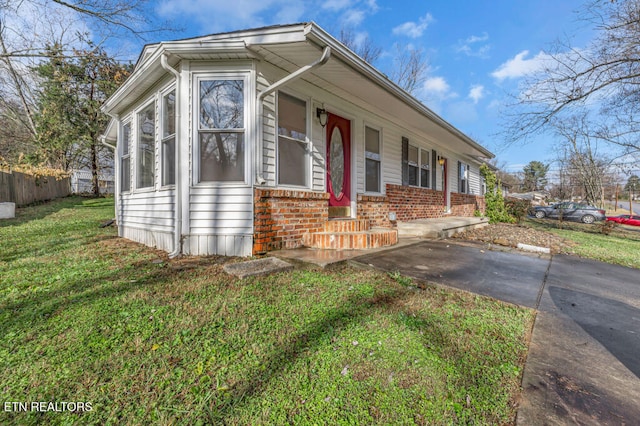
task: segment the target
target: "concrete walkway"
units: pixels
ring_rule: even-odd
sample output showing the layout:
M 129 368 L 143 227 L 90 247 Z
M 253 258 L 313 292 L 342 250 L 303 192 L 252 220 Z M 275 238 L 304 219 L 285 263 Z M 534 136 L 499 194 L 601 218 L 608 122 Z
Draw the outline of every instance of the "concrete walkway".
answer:
M 518 425 L 640 425 L 640 271 L 608 264 L 566 256 L 535 255 L 512 251 L 490 251 L 480 245 L 456 244 L 446 241 L 424 241 L 412 245 L 360 256 L 351 261 L 388 271 L 394 271 L 423 280 L 449 286 L 538 310 L 523 379 L 523 391 L 517 418 Z

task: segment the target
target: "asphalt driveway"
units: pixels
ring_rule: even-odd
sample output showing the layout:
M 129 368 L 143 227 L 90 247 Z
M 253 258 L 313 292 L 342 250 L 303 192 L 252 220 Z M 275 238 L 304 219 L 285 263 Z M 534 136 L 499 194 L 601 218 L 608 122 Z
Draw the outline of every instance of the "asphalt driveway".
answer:
M 506 252 L 486 250 L 483 246 L 456 244 L 446 241 L 425 241 L 412 245 L 359 257 L 353 261 L 361 264 L 464 290 L 538 310 L 523 379 L 523 392 L 517 422 L 522 425 L 604 425 L 639 424 L 640 414 L 640 295 L 640 271 L 570 256 L 533 255 L 515 251 Z

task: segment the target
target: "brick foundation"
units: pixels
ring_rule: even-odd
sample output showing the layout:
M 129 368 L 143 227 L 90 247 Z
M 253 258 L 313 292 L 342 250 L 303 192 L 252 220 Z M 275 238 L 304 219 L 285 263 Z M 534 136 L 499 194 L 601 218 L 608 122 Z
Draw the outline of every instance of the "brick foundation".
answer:
M 484 213 L 485 209 L 485 202 L 484 197 L 475 195 L 467 194 L 451 193 L 451 215 L 458 216 L 470 217 L 474 216 L 476 209 Z
M 268 189 L 258 189 L 254 190 L 254 231 L 253 254 L 263 254 L 269 251 L 302 247 L 302 236 L 307 232 L 318 232 L 322 230 L 324 224 L 328 219 L 328 204 L 329 194 L 307 191 Z
M 388 201 L 389 211 L 396 212 L 397 221 L 409 221 L 417 219 L 430 218 L 439 218 L 445 216 L 444 207 L 444 201 L 443 192 L 430 189 L 386 184 L 386 190 Z M 455 216 L 472 217 L 476 210 L 485 211 L 485 204 L 484 197 L 476 195 L 453 193 L 450 193 L 451 201 L 451 215 Z
M 389 220 L 389 203 L 386 196 L 357 195 L 357 197 L 357 219 L 362 219 L 367 220 L 370 226 L 375 228 L 378 227 L 388 228 L 392 227 L 392 223 Z
M 444 201 L 442 191 L 438 191 L 430 189 L 387 184 L 386 189 L 390 212 L 395 212 L 398 221 L 409 221 L 417 219 L 442 217 L 444 214 Z

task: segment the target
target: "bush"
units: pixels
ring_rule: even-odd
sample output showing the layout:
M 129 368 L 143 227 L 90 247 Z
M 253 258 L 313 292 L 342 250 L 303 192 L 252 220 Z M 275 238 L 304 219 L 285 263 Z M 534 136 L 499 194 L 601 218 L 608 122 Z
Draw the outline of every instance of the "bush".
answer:
M 531 201 L 513 198 L 508 198 L 505 202 L 506 209 L 509 215 L 513 217 L 518 223 L 522 221 L 529 213 L 532 208 Z
M 504 222 L 507 223 L 514 223 L 515 219 L 511 216 L 507 210 L 500 186 L 500 184 L 494 172 L 485 164 L 480 167 L 480 171 L 485 180 L 487 191 L 485 195 L 485 202 L 486 206 L 485 210 L 485 214 L 489 219 L 490 223 Z

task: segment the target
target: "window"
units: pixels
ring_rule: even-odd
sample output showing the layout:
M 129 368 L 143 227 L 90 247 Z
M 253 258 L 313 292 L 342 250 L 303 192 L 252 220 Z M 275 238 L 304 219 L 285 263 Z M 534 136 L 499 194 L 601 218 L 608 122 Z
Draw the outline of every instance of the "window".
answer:
M 381 166 L 380 131 L 365 126 L 365 192 L 380 192 L 380 182 Z
M 423 187 L 428 188 L 430 187 L 429 183 L 430 179 L 429 180 L 430 174 L 430 151 L 422 149 L 420 151 L 420 186 Z
M 244 135 L 245 131 L 244 102 L 244 80 L 220 79 L 216 80 L 199 80 L 198 131 L 199 155 L 199 182 L 232 181 L 244 181 L 245 171 L 244 163 L 245 153 Z
M 122 151 L 121 162 L 121 183 L 120 192 L 126 192 L 130 191 L 131 187 L 131 179 L 130 156 L 130 150 L 131 124 L 130 122 L 123 125 L 122 130 L 121 153 Z
M 155 120 L 155 103 L 152 103 L 137 114 L 138 124 L 137 149 L 137 188 L 144 188 L 153 187 L 155 183 L 155 129 L 156 125 Z
M 459 193 L 469 193 L 468 180 L 468 173 L 469 167 L 466 163 L 458 162 L 458 171 L 459 189 Z
M 170 185 L 175 184 L 175 158 L 176 122 L 175 111 L 176 105 L 175 90 L 173 90 L 162 97 L 162 141 L 161 143 L 162 161 L 161 165 L 162 169 L 162 185 Z
M 307 186 L 308 167 L 309 163 L 308 156 L 309 151 L 307 137 L 307 125 L 306 121 L 307 113 L 307 103 L 303 100 L 298 99 L 284 93 L 278 93 L 278 184 L 284 185 Z
M 412 145 L 408 145 L 408 159 L 407 163 L 408 167 L 408 185 L 414 186 L 418 186 L 426 188 L 430 188 L 430 151 L 416 147 Z
M 409 177 L 409 185 L 418 186 L 418 181 L 419 159 L 419 150 L 416 146 L 409 145 L 408 152 Z

